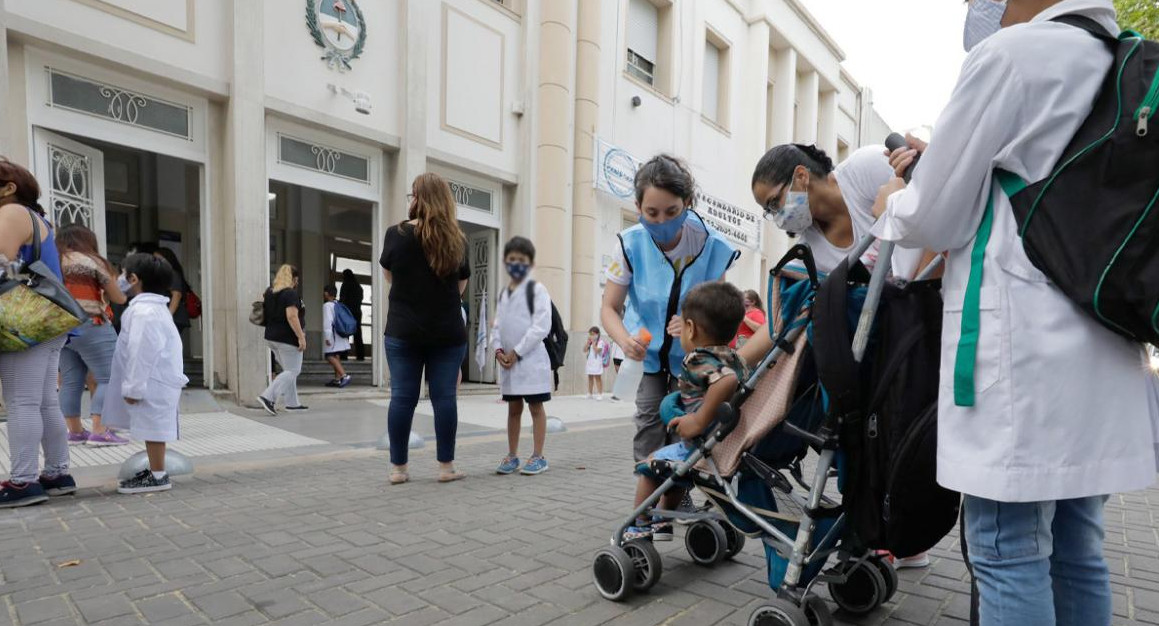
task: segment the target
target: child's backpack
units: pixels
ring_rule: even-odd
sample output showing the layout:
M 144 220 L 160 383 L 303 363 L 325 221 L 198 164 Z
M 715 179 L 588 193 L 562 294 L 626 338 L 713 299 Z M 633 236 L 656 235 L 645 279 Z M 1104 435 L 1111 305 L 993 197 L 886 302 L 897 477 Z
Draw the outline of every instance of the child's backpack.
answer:
M 544 345 L 547 350 L 553 372 L 563 367 L 569 337 L 561 315 L 553 302 L 551 308 L 551 328 L 544 340 Z M 526 292 L 528 309 L 531 315 L 534 316 L 535 280 L 528 281 Z M 556 378 L 556 386 L 558 389 L 558 372 Z
M 357 320 L 347 306 L 338 301 L 334 301 L 334 313 L 333 330 L 336 335 L 345 339 L 351 337 L 356 333 L 358 325 Z
M 1105 42 L 1116 57 L 1090 113 L 1048 178 L 1030 184 L 1007 172 L 996 172 L 995 180 L 1009 197 L 1028 259 L 1074 302 L 1108 329 L 1135 341 L 1159 344 L 1159 254 L 1154 254 L 1159 237 L 1159 45 L 1127 30 L 1116 40 L 1094 21 L 1077 15 L 1066 15 L 1052 20 L 1080 28 Z M 985 245 L 983 234 L 994 212 L 989 206 L 977 238 Z M 978 315 L 976 301 L 963 315 Z M 981 255 L 973 272 L 981 272 Z
M 818 376 L 828 396 L 830 415 L 838 418 L 839 440 L 845 454 L 843 500 L 852 533 L 863 547 L 888 550 L 898 557 L 914 556 L 933 547 L 952 529 L 958 518 L 960 495 L 938 485 L 936 478 L 938 389 L 941 346 L 942 302 L 937 281 L 911 282 L 903 288 L 887 284 L 881 298 L 869 347 L 861 365 L 853 359 L 851 330 L 860 311 L 858 287 L 848 282 L 851 271 L 846 260 L 839 264 L 818 289 L 814 311 L 813 344 Z M 865 276 L 864 269 L 858 262 L 855 272 Z

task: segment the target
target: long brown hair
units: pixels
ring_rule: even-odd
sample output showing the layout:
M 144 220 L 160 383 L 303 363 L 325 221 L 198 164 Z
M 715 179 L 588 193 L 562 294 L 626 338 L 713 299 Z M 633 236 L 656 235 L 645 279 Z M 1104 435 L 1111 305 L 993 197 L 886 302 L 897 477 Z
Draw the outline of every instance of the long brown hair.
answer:
M 83 225 L 74 223 L 61 227 L 55 234 L 55 241 L 62 260 L 69 252 L 84 255 L 92 259 L 100 267 L 104 269 L 111 275 L 113 271 L 112 265 L 100 255 L 98 242 L 95 233 Z
M 432 271 L 440 278 L 452 277 L 462 263 L 466 249 L 466 238 L 456 219 L 455 201 L 448 183 L 436 173 L 426 173 L 418 176 L 414 181 L 412 187 L 414 198 L 409 217 L 416 222 L 416 234 Z

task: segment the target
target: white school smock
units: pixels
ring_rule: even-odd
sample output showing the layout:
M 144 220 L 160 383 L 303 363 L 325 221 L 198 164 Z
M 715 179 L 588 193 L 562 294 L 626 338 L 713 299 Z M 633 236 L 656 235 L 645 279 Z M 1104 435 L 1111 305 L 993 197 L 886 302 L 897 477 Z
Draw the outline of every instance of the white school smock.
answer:
M 323 353 L 326 354 L 338 352 L 346 352 L 350 350 L 350 346 L 349 339 L 340 336 L 335 333 L 333 327 L 335 319 L 335 301 L 330 301 L 323 304 L 322 312 L 323 318 Z
M 907 189 L 893 194 L 874 234 L 905 244 L 949 252 L 944 283 L 944 321 L 939 402 L 938 481 L 946 487 L 991 500 L 1018 502 L 1077 498 L 1146 488 L 1154 482 L 1156 463 L 1151 409 L 1154 378 L 1141 347 L 1111 332 L 1086 315 L 1029 262 L 1018 235 L 1010 203 L 991 175 L 999 167 L 1032 182 L 1046 178 L 1089 113 L 1113 59 L 1106 44 L 1079 28 L 1048 20 L 1069 13 L 1092 18 L 1114 35 L 1119 33 L 1111 0 L 1064 0 L 1025 24 L 1009 27 L 978 45 L 966 59 L 957 86 Z M 953 379 L 971 251 L 989 197 L 995 198 L 993 230 L 985 252 L 975 379 L 975 407 L 954 406 Z
M 189 382 L 183 371 L 183 354 L 181 338 L 168 308 L 169 297 L 144 292 L 132 298 L 122 318 L 103 407 L 102 424 L 117 430 L 126 430 L 135 441 L 171 442 L 178 438 L 178 409 L 182 388 Z M 124 401 L 126 397 L 141 400 L 133 406 Z
M 543 342 L 551 330 L 551 301 L 546 287 L 539 282 L 535 282 L 534 305 L 534 317 L 529 311 L 526 293 L 529 277 L 514 288 L 513 292 L 504 287 L 497 303 L 492 335 L 492 350 L 502 349 L 506 352 L 515 351 L 521 358 L 510 370 L 498 365 L 501 394 L 522 396 L 549 393 L 553 390 L 553 378 L 549 356 Z

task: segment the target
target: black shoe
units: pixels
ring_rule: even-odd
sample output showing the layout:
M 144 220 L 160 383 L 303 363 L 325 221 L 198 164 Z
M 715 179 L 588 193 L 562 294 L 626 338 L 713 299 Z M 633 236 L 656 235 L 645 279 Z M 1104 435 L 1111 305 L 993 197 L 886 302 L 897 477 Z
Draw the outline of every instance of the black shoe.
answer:
M 257 398 L 262 407 L 269 415 L 273 416 L 277 415 L 277 412 L 274 403 L 264 398 L 263 396 L 259 395 Z
M 152 471 L 145 469 L 140 472 L 131 478 L 120 482 L 117 491 L 123 494 L 133 494 L 163 491 L 171 489 L 172 485 L 167 474 L 159 479 L 154 476 Z
M 38 482 L 20 483 L 9 481 L 0 482 L 0 508 L 13 508 L 27 506 L 42 503 L 49 499 L 43 488 Z
M 333 379 L 324 384 L 326 387 L 335 388 L 340 387 L 340 379 Z
M 50 478 L 44 475 L 39 476 L 39 482 L 48 496 L 60 496 L 74 494 L 77 490 L 77 486 L 75 481 L 68 473 Z
M 692 499 L 690 491 L 685 493 L 676 510 L 682 513 L 698 513 L 699 511 Z M 677 519 L 676 522 L 682 525 L 687 525 L 693 523 L 694 520 L 682 519 Z
M 307 411 L 309 407 L 302 405 L 296 406 L 288 406 L 284 409 L 291 412 L 303 412 Z

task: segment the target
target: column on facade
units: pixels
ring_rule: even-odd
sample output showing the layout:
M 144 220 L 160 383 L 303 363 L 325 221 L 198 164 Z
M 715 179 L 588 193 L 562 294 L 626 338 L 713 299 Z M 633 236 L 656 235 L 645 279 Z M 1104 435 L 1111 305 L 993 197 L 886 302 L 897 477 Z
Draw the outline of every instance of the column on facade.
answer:
M 268 287 L 267 252 L 269 248 L 267 210 L 268 185 L 266 167 L 264 57 L 264 3 L 247 0 L 234 0 L 232 15 L 232 44 L 231 91 L 226 113 L 226 202 L 221 219 L 232 225 L 223 243 L 223 257 L 234 261 L 217 264 L 222 274 L 216 284 L 220 286 L 226 316 L 224 329 L 228 336 L 229 382 L 240 402 L 251 400 L 263 390 L 267 381 L 269 353 L 261 333 L 255 331 L 248 321 L 249 304 Z
M 409 192 L 412 181 L 419 175 L 427 171 L 427 146 L 428 140 L 427 117 L 427 49 L 430 40 L 428 12 L 433 4 L 426 0 L 404 0 L 404 17 L 405 31 L 403 35 L 405 44 L 404 85 L 402 102 L 404 131 L 401 139 L 402 145 L 397 165 L 394 194 L 394 198 L 402 198 Z M 407 206 L 401 202 L 390 202 L 388 208 L 390 212 L 387 223 L 394 224 L 406 219 Z
M 574 139 L 572 238 L 572 280 L 570 329 L 583 329 L 591 324 L 592 303 L 598 299 L 596 272 L 596 250 L 599 229 L 598 206 L 593 179 L 594 140 L 598 123 L 601 16 L 601 0 L 578 0 L 578 12 L 576 42 L 575 126 Z
M 776 50 L 773 72 L 774 82 L 772 92 L 773 102 L 769 133 L 769 145 L 773 146 L 793 142 L 795 133 L 795 119 L 794 110 L 797 97 L 797 53 L 792 47 Z
M 821 93 L 819 98 L 818 127 L 817 145 L 836 161 L 838 152 L 837 122 L 838 114 L 838 93 L 831 89 Z
M 555 0 L 541 4 L 539 77 L 537 91 L 538 107 L 535 159 L 538 165 L 535 193 L 534 225 L 533 240 L 537 249 L 537 276 L 553 295 L 554 300 L 567 319 L 571 319 L 570 284 L 572 239 L 569 233 L 572 226 L 572 199 L 573 169 L 571 154 L 573 142 L 575 37 L 577 13 L 577 0 Z
M 746 157 L 742 162 L 755 165 L 766 149 L 765 140 L 769 133 L 767 126 L 773 122 L 768 116 L 769 107 L 767 86 L 770 69 L 770 28 L 768 23 L 762 20 L 749 25 L 748 40 L 748 49 L 745 56 L 746 64 L 744 68 L 745 78 L 742 82 L 743 88 L 752 92 L 741 96 L 742 113 L 740 123 L 742 130 L 741 137 L 747 137 L 743 150 Z
M 797 98 L 798 104 L 798 113 L 796 122 L 795 139 L 798 143 L 812 144 L 817 142 L 819 93 L 819 76 L 815 70 L 809 70 L 799 75 L 799 81 Z
M 12 145 L 10 141 L 10 131 L 9 126 L 12 119 L 9 104 L 9 88 L 7 18 L 7 12 L 2 1 L 0 1 L 0 154 L 12 155 Z

